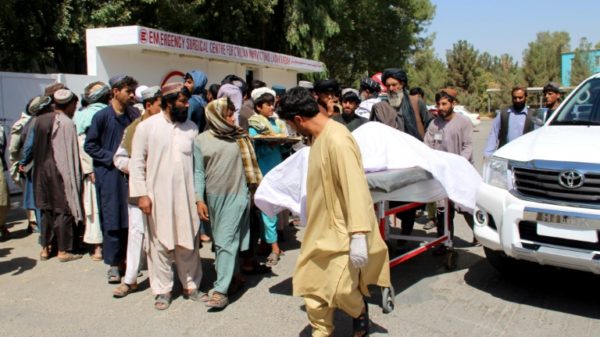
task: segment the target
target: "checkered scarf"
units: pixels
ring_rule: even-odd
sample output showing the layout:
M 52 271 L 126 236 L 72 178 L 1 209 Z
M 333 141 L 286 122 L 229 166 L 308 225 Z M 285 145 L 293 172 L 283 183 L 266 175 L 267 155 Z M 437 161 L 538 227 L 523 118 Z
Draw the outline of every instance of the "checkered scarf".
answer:
M 227 105 L 227 98 L 223 97 L 212 101 L 206 106 L 205 111 L 208 126 L 211 133 L 218 138 L 236 141 L 239 146 L 247 183 L 252 193 L 256 188 L 262 179 L 262 175 L 258 165 L 254 149 L 248 135 L 243 129 L 238 126 L 230 124 L 225 118 L 228 112 Z

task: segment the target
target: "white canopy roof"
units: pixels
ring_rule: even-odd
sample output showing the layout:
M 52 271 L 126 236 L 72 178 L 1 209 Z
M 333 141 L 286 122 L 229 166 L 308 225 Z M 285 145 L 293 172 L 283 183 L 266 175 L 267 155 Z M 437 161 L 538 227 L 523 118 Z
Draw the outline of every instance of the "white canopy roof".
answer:
M 230 61 L 244 64 L 293 70 L 301 73 L 314 72 L 320 72 L 324 70 L 324 66 L 322 62 L 292 56 L 273 52 L 182 35 L 140 26 L 125 26 L 119 27 L 87 29 L 86 33 L 87 37 L 88 65 L 95 63 L 94 56 L 95 49 L 101 47 L 114 47 L 143 50 L 199 57 L 214 60 Z

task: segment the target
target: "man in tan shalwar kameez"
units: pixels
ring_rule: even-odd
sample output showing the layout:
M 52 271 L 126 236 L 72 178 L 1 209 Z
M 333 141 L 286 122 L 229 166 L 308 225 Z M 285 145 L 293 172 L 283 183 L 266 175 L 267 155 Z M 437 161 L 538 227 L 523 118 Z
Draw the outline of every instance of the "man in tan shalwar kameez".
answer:
M 174 262 L 184 291 L 183 297 L 198 301 L 202 294 L 197 291 L 202 277 L 202 271 L 198 248 L 199 242 L 197 238 L 199 227 L 193 177 L 193 141 L 198 132 L 195 124 L 187 119 L 188 100 L 190 95 L 181 83 L 169 83 L 161 88 L 163 95 L 161 105 L 163 111 L 141 122 L 138 126 L 133 139 L 131 159 L 129 164 L 130 180 L 130 198 L 138 198 L 138 205 L 143 212 L 148 215 L 148 227 L 146 231 L 149 278 L 151 287 L 156 296 L 155 301 L 155 309 L 166 310 L 170 306 L 174 275 L 171 267 Z
M 363 295 L 368 295 L 367 285 L 374 284 L 384 287 L 390 287 L 389 262 L 387 248 L 379 232 L 358 146 L 346 127 L 321 113 L 316 102 L 305 88 L 295 87 L 281 99 L 279 116 L 300 133 L 312 137 L 314 141 L 309 156 L 306 205 L 307 227 L 293 278 L 293 295 L 305 297 L 307 315 L 313 328 L 313 336 L 331 336 L 334 330 L 333 319 L 335 308 L 339 308 L 354 318 L 354 336 L 366 336 L 368 332 L 368 317 Z

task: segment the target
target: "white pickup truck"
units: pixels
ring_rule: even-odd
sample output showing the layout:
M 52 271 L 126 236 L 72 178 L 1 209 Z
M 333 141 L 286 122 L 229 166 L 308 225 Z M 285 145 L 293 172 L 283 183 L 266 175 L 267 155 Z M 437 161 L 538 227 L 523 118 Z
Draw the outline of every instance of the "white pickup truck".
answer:
M 474 233 L 481 244 L 490 263 L 497 269 L 503 272 L 512 270 L 516 259 L 600 274 L 600 73 L 584 81 L 567 97 L 553 114 L 546 119 L 543 111 L 536 117 L 539 128 L 518 138 L 499 149 L 485 162 L 483 172 L 484 180 L 477 192 L 477 206 L 474 213 L 475 223 Z

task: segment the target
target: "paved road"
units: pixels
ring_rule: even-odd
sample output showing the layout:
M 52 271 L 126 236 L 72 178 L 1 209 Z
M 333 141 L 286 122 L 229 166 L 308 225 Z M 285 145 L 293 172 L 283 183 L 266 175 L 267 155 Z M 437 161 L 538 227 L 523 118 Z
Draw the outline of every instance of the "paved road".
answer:
M 153 298 L 144 272 L 142 291 L 118 300 L 111 297 L 113 286 L 106 283 L 106 266 L 87 257 L 78 261 L 62 264 L 55 259 L 44 262 L 38 261 L 37 235 L 25 235 L 22 210 L 14 210 L 8 219 L 16 238 L 0 244 L 0 330 L 2 336 L 272 336 L 310 336 L 310 331 L 302 306 L 303 300 L 291 296 L 291 276 L 303 230 L 291 227 L 286 229 L 285 255 L 272 274 L 265 277 L 249 277 L 247 289 L 233 298 L 233 303 L 222 312 L 208 312 L 203 305 L 177 297 L 167 312 L 153 310 Z M 531 267 L 528 273 L 509 278 L 498 274 L 484 259 L 482 248 L 468 245 L 473 236 L 459 215 L 456 230 L 459 261 L 457 270 L 449 272 L 443 267 L 443 259 L 425 253 L 391 270 L 395 290 L 397 307 L 391 314 L 382 314 L 379 289 L 374 289 L 369 305 L 375 336 L 599 336 L 600 332 L 599 278 L 594 275 L 571 271 Z M 482 148 L 491 122 L 484 120 L 475 133 L 476 164 L 480 169 Z M 201 252 L 204 262 L 205 276 L 202 284 L 207 288 L 214 278 L 212 270 L 213 256 L 206 246 Z M 351 319 L 340 313 L 336 318 L 336 336 L 350 336 Z

